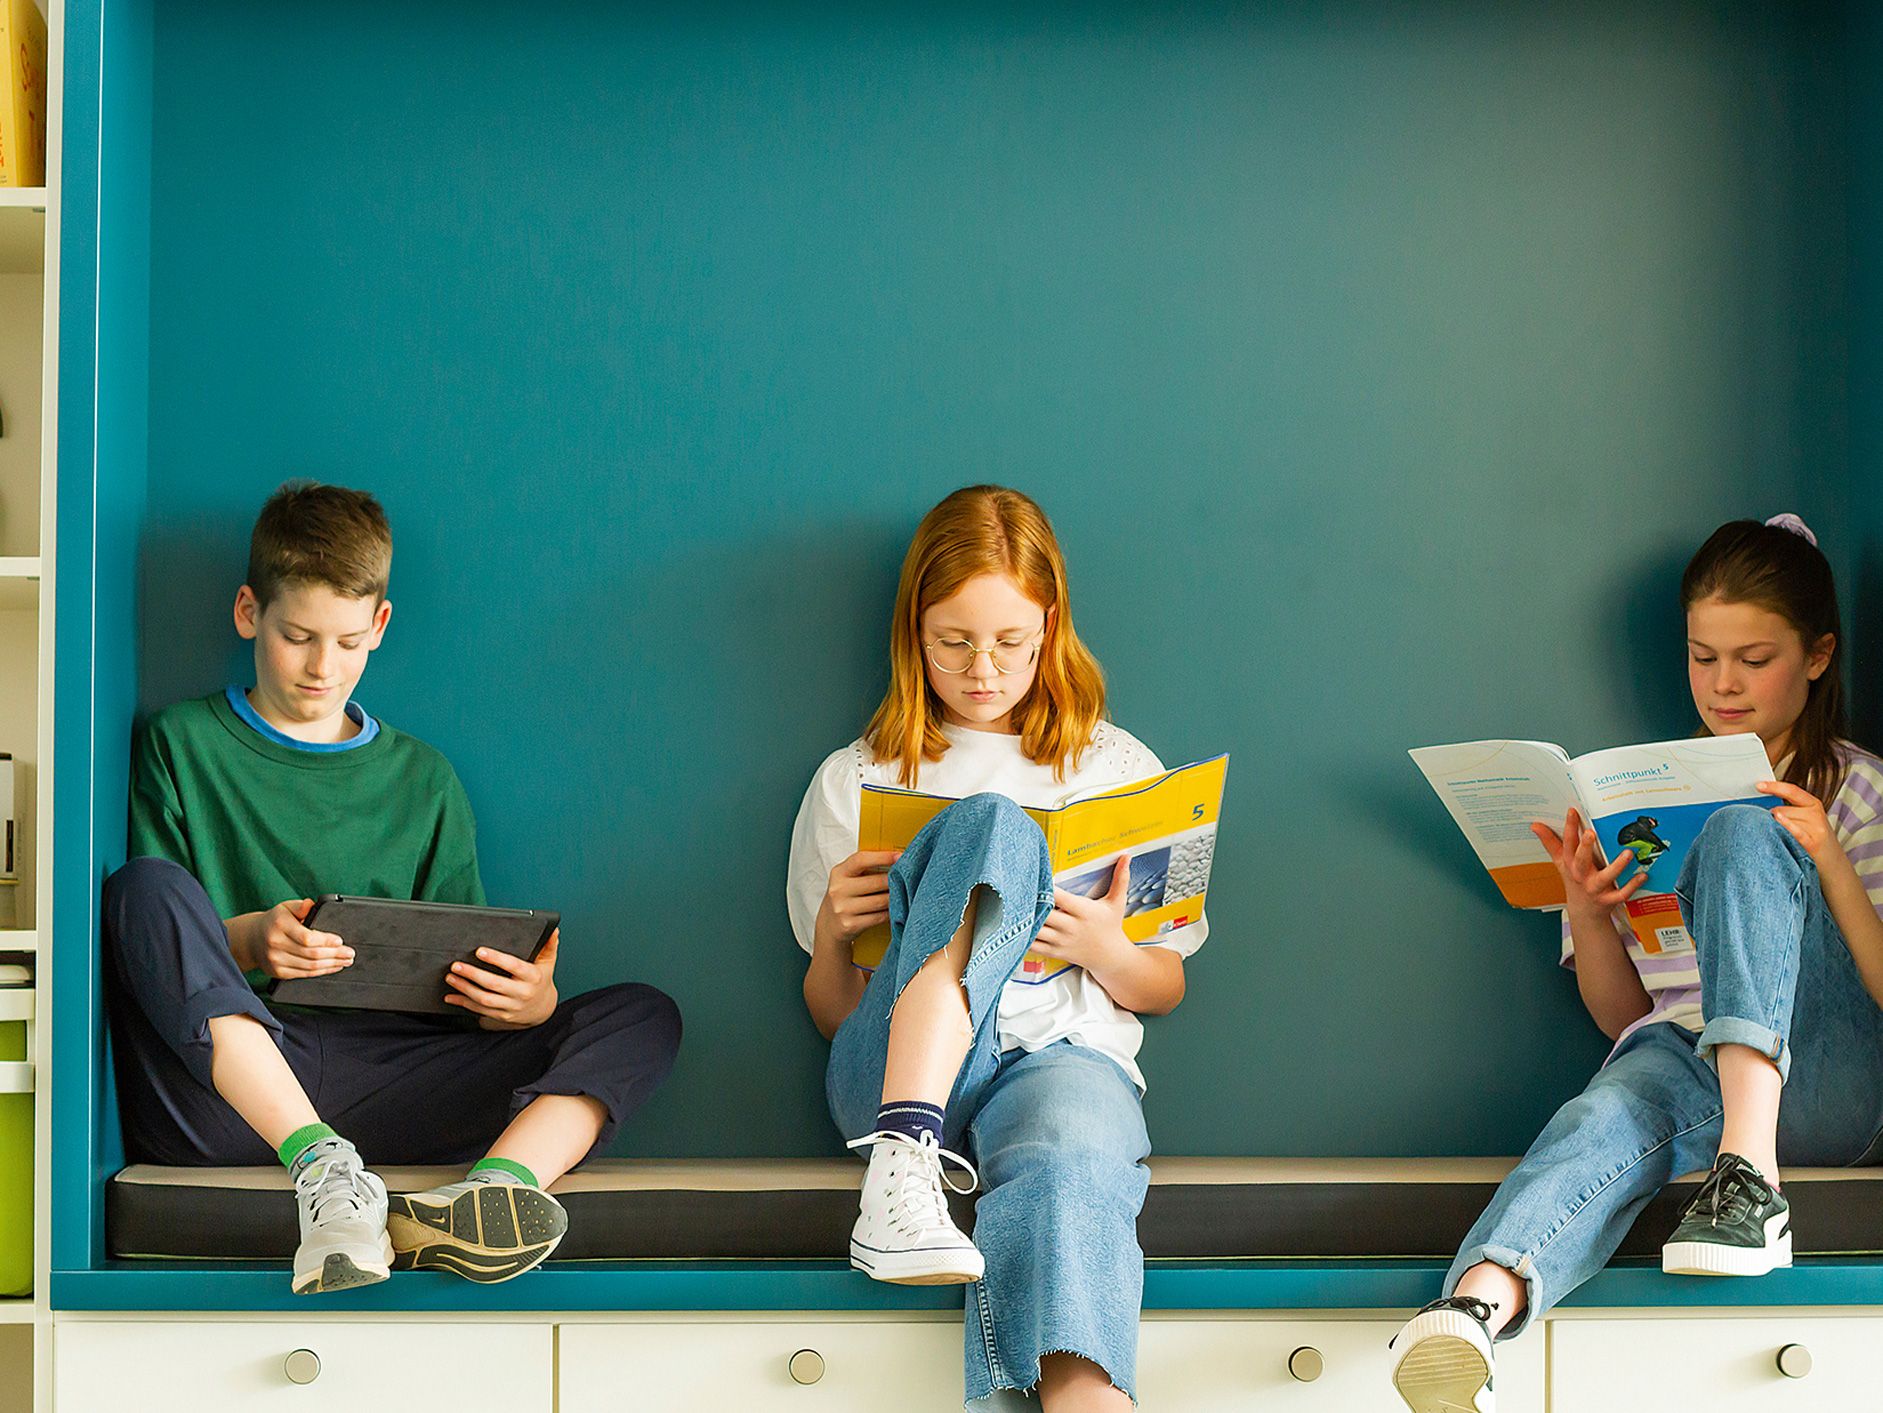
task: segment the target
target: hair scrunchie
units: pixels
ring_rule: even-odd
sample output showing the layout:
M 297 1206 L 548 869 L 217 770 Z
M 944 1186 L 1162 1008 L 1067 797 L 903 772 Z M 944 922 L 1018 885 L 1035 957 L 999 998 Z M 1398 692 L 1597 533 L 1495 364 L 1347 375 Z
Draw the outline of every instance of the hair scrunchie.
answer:
M 1769 527 L 1780 528 L 1801 536 L 1814 547 L 1818 547 L 1818 540 L 1815 534 L 1805 522 L 1798 515 L 1787 512 L 1769 518 L 1763 523 Z

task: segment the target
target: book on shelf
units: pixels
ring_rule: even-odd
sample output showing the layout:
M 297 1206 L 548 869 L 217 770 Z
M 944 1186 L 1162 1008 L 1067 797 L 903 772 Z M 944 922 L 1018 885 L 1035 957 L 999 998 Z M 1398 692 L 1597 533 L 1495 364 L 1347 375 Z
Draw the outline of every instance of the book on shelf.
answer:
M 47 33 L 45 20 L 33 0 L 0 0 L 0 121 L 0 187 L 37 187 L 46 183 L 47 121 Z

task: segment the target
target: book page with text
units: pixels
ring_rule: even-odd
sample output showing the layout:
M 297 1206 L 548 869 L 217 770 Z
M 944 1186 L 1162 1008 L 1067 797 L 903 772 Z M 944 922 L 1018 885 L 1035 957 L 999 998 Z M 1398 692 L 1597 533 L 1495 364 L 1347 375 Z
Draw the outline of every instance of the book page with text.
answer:
M 1540 820 L 1560 832 L 1568 810 L 1578 804 L 1567 755 L 1558 745 L 1535 741 L 1489 740 L 1412 749 L 1409 753 L 1439 796 L 1504 896 L 1515 907 L 1533 909 L 1560 908 L 1565 900 L 1560 876 L 1530 826 Z

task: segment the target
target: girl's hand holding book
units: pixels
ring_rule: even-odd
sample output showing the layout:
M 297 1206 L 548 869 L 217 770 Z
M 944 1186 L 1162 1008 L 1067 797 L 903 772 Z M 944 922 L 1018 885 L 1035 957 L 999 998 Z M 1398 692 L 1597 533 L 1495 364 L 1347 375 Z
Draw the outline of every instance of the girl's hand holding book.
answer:
M 830 872 L 828 886 L 815 921 L 815 942 L 848 948 L 868 928 L 889 921 L 889 889 L 888 870 L 901 855 L 898 850 L 858 851 L 839 863 Z
M 1763 793 L 1778 797 L 1783 803 L 1773 809 L 1774 818 L 1803 848 L 1822 872 L 1841 863 L 1848 864 L 1848 859 L 1820 800 L 1800 787 L 1779 781 L 1765 781 L 1756 787 Z
M 1596 858 L 1594 829 L 1584 825 L 1577 810 L 1569 810 L 1561 836 L 1540 821 L 1530 826 L 1565 882 L 1566 907 L 1573 913 L 1604 912 L 1627 901 L 1646 884 L 1647 870 L 1639 870 L 1624 884 L 1616 886 L 1621 874 L 1637 861 L 1634 853 L 1623 849 L 1614 861 L 1603 867 Z
M 1130 858 L 1122 855 L 1116 864 L 1110 888 L 1101 898 L 1092 899 L 1055 888 L 1055 904 L 1036 937 L 1031 950 L 1045 957 L 1066 962 L 1100 973 L 1108 964 L 1135 954 L 1135 945 L 1125 936 L 1122 926 L 1130 880 Z

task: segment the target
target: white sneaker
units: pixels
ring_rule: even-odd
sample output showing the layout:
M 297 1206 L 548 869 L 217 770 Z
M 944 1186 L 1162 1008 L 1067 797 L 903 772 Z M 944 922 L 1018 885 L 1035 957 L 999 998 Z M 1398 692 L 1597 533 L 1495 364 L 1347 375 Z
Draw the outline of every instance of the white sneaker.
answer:
M 1495 1413 L 1493 1343 L 1487 1324 L 1492 1308 L 1484 1302 L 1470 1297 L 1451 1297 L 1433 1302 L 1416 1314 L 1390 1343 L 1400 1353 L 1393 1372 L 1393 1383 L 1412 1413 Z
M 968 1161 L 941 1147 L 930 1133 L 917 1140 L 899 1133 L 880 1131 L 846 1144 L 851 1149 L 870 1147 L 870 1157 L 861 1192 L 861 1210 L 850 1241 L 851 1265 L 880 1281 L 911 1285 L 964 1284 L 981 1279 L 985 1261 L 971 1239 L 954 1224 L 947 1207 L 946 1192 L 972 1193 L 979 1180 Z M 968 1173 L 967 1186 L 956 1186 L 944 1176 L 943 1160 L 952 1161 Z
M 297 1294 L 312 1294 L 387 1280 L 393 1253 L 387 1233 L 387 1194 L 381 1179 L 365 1169 L 358 1154 L 348 1145 L 310 1160 L 295 1178 L 301 1240 L 293 1259 L 292 1291 Z

